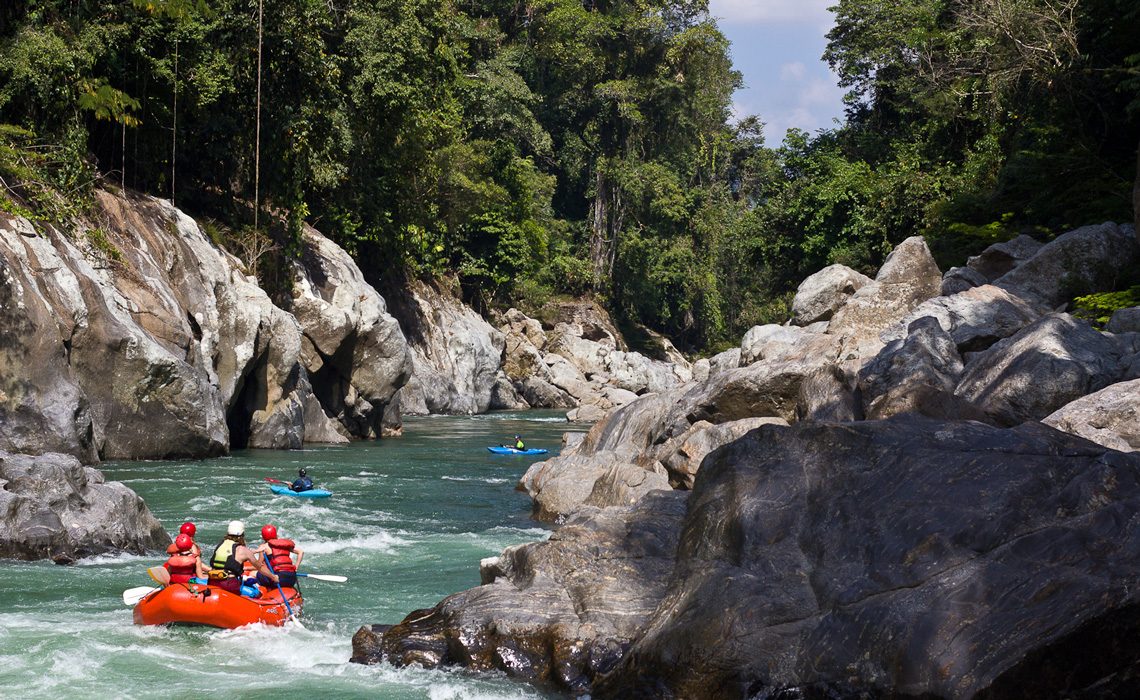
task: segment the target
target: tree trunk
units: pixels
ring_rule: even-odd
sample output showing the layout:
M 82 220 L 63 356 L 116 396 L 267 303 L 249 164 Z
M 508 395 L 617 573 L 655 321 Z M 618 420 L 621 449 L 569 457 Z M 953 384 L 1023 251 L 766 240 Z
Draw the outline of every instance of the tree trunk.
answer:
M 603 168 L 600 164 L 595 171 L 595 187 L 594 200 L 591 207 L 590 259 L 595 290 L 603 290 L 611 281 L 619 234 L 624 224 L 624 211 L 621 188 L 615 185 L 605 174 Z

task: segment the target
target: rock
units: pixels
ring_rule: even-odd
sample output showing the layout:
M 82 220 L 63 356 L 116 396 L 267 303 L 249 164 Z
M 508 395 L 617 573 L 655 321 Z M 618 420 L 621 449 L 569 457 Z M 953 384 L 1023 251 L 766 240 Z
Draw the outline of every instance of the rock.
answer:
M 734 369 L 741 366 L 741 348 L 737 347 L 722 352 L 709 359 L 710 367 L 709 374 L 710 378 L 719 373 L 730 369 Z
M 544 328 L 557 329 L 561 324 L 566 327 L 563 331 L 580 338 L 598 343 L 611 349 L 628 350 L 626 344 L 608 312 L 592 299 L 553 302 L 545 305 L 539 314 Z
M 890 254 L 879 271 L 874 283 L 860 288 L 836 314 L 826 332 L 837 339 L 839 349 L 836 356 L 839 361 L 869 360 L 886 344 L 879 337 L 881 332 L 899 322 L 918 305 L 941 293 L 941 274 L 924 240 L 917 236 L 905 240 Z
M 915 320 L 925 317 L 934 317 L 950 335 L 959 352 L 976 352 L 987 348 L 999 340 L 1010 336 L 1041 317 L 1044 311 L 999 287 L 986 284 L 949 296 L 934 297 L 919 305 L 898 323 L 881 334 L 881 339 L 887 342 L 906 337 L 907 329 Z
M 609 345 L 583 338 L 581 328 L 560 322 L 548 336 L 547 350 L 549 354 L 559 355 L 571 363 L 586 377 L 606 372 L 606 356 L 615 349 Z
M 1105 223 L 1068 232 L 1042 247 L 1030 258 L 996 280 L 993 284 L 1020 295 L 1025 295 L 1050 307 L 1055 307 L 1068 301 L 1075 296 L 1109 289 L 1120 273 L 1134 264 L 1140 252 L 1135 233 L 1131 226 Z
M 584 405 L 571 409 L 567 414 L 567 420 L 571 422 L 588 423 L 595 423 L 604 419 L 609 415 L 609 412 L 596 406 L 590 405 Z
M 128 551 L 138 554 L 165 547 L 171 540 L 137 494 L 119 482 L 106 482 L 99 471 L 82 465 L 74 456 L 52 453 L 36 456 L 16 455 L 0 451 L 0 557 L 32 560 L 50 558 L 60 561 L 72 561 L 77 558 L 110 552 Z
M 833 337 L 825 334 L 812 332 L 796 326 L 784 326 L 769 324 L 750 328 L 742 339 L 739 366 L 746 366 L 761 361 L 781 361 L 802 358 L 809 355 L 821 354 L 833 356 L 835 351 Z
M 982 419 L 986 415 L 953 393 L 964 365 L 951 337 L 934 317 L 925 316 L 910 323 L 906 340 L 893 340 L 869 363 L 859 371 L 858 389 L 863 401 L 863 413 L 868 420 L 882 419 L 901 413 L 911 412 L 942 419 Z
M 640 327 L 638 332 L 645 337 L 644 348 L 650 360 L 667 364 L 672 364 L 683 372 L 691 373 L 691 364 L 688 360 L 673 344 L 668 338 L 646 327 Z
M 677 488 L 691 490 L 703 459 L 712 451 L 737 439 L 752 430 L 764 425 L 788 425 L 787 421 L 780 418 L 768 417 L 746 418 L 716 425 L 703 421 L 694 424 L 687 433 L 672 440 L 657 451 L 656 457 L 668 472 L 670 484 Z
M 589 690 L 595 698 L 633 697 L 650 687 L 654 696 L 693 699 L 742 697 L 1076 697 L 1100 678 L 1105 680 L 1091 696 L 1128 696 L 1128 679 L 1138 649 L 1118 640 L 1134 638 L 1140 624 L 1137 614 L 1140 534 L 1132 524 L 1140 514 L 1140 456 L 1123 455 L 1032 423 L 1007 431 L 971 422 L 949 423 L 915 418 L 847 424 L 803 424 L 790 429 L 762 428 L 707 457 L 690 500 L 669 588 L 620 661 Z M 559 570 L 547 570 L 544 580 L 559 580 Z
M 513 678 L 546 683 L 581 695 L 595 676 L 614 666 L 651 614 L 667 585 L 677 544 L 678 526 L 686 505 L 682 492 L 656 491 L 627 508 L 589 509 L 566 523 L 548 541 L 509 548 L 499 556 L 492 583 L 450 596 L 430 610 L 417 610 L 381 634 L 365 625 L 353 640 L 353 662 L 377 663 L 384 659 L 397 666 L 416 665 L 431 668 L 459 664 L 478 671 L 499 671 Z
M 829 364 L 808 373 L 801 382 L 796 407 L 796 421 L 831 421 L 835 422 L 863 420 L 862 402 L 855 397 L 856 379 L 837 364 Z
M 671 389 L 690 380 L 692 376 L 688 363 L 681 365 L 652 360 L 636 352 L 612 351 L 605 356 L 605 369 L 611 383 L 622 389 L 636 394 L 647 392 L 655 393 Z
M 515 382 L 514 385 L 521 397 L 528 402 L 531 407 L 538 408 L 573 408 L 577 403 L 571 396 L 561 389 L 540 378 L 532 376 Z
M 991 245 L 978 255 L 970 257 L 967 263 L 968 269 L 975 271 L 984 279 L 983 284 L 996 280 L 1036 254 L 1042 248 L 1042 244 L 1028 235 L 1022 234 L 1011 240 Z
M 799 286 L 792 303 L 792 323 L 796 326 L 805 326 L 818 321 L 829 321 L 834 313 L 845 304 L 850 296 L 864 286 L 871 283 L 871 279 L 844 265 L 833 264 L 807 277 Z
M 412 349 L 414 381 L 400 394 L 404 412 L 414 413 L 420 405 L 429 413 L 458 414 L 484 413 L 488 410 L 505 345 L 504 335 L 454 296 L 437 285 L 412 282 L 404 294 L 392 298 L 392 312 L 399 320 Z
M 1109 448 L 1122 451 L 1140 451 L 1140 378 L 1109 385 L 1101 390 L 1080 398 L 1060 408 L 1045 418 L 1042 422 L 1065 432 L 1082 437 Z
M 304 337 L 302 356 L 324 414 L 335 418 L 348 434 L 361 438 L 380 438 L 385 431 L 382 425 L 387 406 L 401 387 L 409 380 L 413 367 L 410 349 L 395 318 L 389 313 L 385 299 L 365 281 L 362 272 L 347 252 L 312 228 L 306 226 L 302 232 L 302 252 L 300 260 L 294 267 L 294 285 L 291 309 L 300 324 Z
M 944 274 L 940 293 L 944 296 L 950 296 L 967 290 L 971 288 L 988 284 L 989 280 L 986 276 L 970 267 L 953 267 Z
M 1112 333 L 1140 333 L 1140 306 L 1115 310 L 1106 326 L 1106 330 Z
M 710 374 L 711 368 L 711 364 L 708 358 L 701 358 L 692 364 L 692 381 L 697 382 L 703 382 L 707 380 Z
M 522 397 L 505 374 L 499 373 L 492 388 L 489 410 L 525 410 L 530 408 L 530 404 Z
M 601 508 L 632 505 L 649 493 L 656 490 L 671 490 L 670 482 L 663 470 L 658 471 L 646 469 L 636 465 L 615 461 L 595 482 L 589 495 L 583 505 Z
M 971 359 L 955 391 L 957 395 L 981 408 L 1000 425 L 1013 425 L 1030 420 L 1039 420 L 1072 401 L 1101 389 L 1124 378 L 1127 349 L 1111 336 L 1107 336 L 1065 314 L 1053 314 L 1043 318 Z
M 596 482 L 617 466 L 644 471 L 613 452 L 597 452 L 587 455 L 574 454 L 532 464 L 519 482 L 517 489 L 526 492 L 532 499 L 532 516 L 537 520 L 547 522 L 559 522 L 583 506 L 593 493 Z M 663 476 L 661 480 L 668 486 Z M 611 479 L 620 478 L 612 475 Z

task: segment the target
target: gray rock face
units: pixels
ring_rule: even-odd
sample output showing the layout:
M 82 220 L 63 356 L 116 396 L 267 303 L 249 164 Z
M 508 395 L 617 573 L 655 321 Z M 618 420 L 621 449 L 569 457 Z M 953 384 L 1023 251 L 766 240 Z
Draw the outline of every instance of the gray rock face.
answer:
M 1006 430 L 975 423 L 898 417 L 887 421 L 761 427 L 707 456 L 687 506 L 679 492 L 652 492 L 631 508 L 583 509 L 546 542 L 512 548 L 483 566 L 485 585 L 451 596 L 431 610 L 415 611 L 397 626 L 362 628 L 354 640 L 354 661 L 435 666 L 456 664 L 542 682 L 601 698 L 657 696 L 690 698 L 912 696 L 942 697 L 1079 695 L 1082 688 L 1124 692 L 1137 649 L 1126 641 L 1140 631 L 1137 559 L 1140 532 L 1130 525 L 1140 514 L 1140 457 L 1118 453 L 1033 423 Z
M 772 417 L 742 418 L 741 419 L 715 425 L 701 420 L 683 434 L 670 440 L 639 458 L 639 463 L 651 461 L 664 466 L 669 476 L 669 484 L 676 488 L 691 490 L 702 461 L 710 452 L 739 438 L 748 432 L 763 425 L 789 425 L 784 419 Z
M 1014 293 L 1027 295 L 1049 306 L 1054 307 L 1077 295 L 1108 289 L 1121 270 L 1129 269 L 1140 255 L 1140 245 L 1131 226 L 1106 223 L 1068 232 L 1042 247 L 1030 258 L 996 280 L 995 285 L 1008 289 Z
M 934 317 L 950 335 L 959 352 L 976 352 L 987 348 L 999 340 L 1010 336 L 1041 317 L 1045 311 L 998 287 L 986 284 L 953 295 L 934 297 L 919 305 L 899 322 L 880 336 L 885 342 L 906 337 L 907 328 L 913 321 L 925 317 Z
M 836 342 L 834 336 L 795 326 L 784 326 L 770 324 L 754 327 L 747 331 L 741 342 L 739 365 L 744 366 L 761 361 L 777 362 L 786 360 L 801 361 L 813 357 L 834 357 L 836 350 Z
M 15 455 L 0 451 L 0 558 L 33 559 L 50 558 L 60 562 L 69 562 L 80 557 L 124 550 L 139 553 L 165 547 L 171 540 L 137 494 L 119 482 L 106 482 L 99 471 L 82 465 L 74 456 L 50 453 L 38 456 Z
M 434 286 L 413 281 L 406 296 L 400 300 L 397 316 L 412 348 L 413 379 L 401 393 L 401 405 L 405 413 L 470 414 L 487 412 L 491 403 L 505 344 L 504 335 L 449 293 Z
M 1062 407 L 1045 418 L 1042 422 L 1065 432 L 1083 437 L 1103 446 L 1122 451 L 1140 451 L 1140 378 L 1110 385 L 1101 390 L 1078 399 Z
M 365 280 L 359 268 L 345 251 L 313 229 L 306 227 L 303 231 L 301 260 L 294 268 L 294 287 L 292 309 L 304 335 L 301 356 L 310 375 L 324 415 L 336 419 L 340 428 L 326 427 L 319 431 L 321 435 L 346 433 L 360 438 L 375 438 L 393 430 L 382 425 L 386 409 L 396 393 L 409 379 L 412 369 L 411 352 L 395 318 L 388 313 L 386 302 Z
M 881 332 L 899 322 L 921 303 L 941 293 L 942 276 L 924 240 L 920 236 L 905 239 L 890 255 L 879 270 L 874 283 L 860 288 L 837 313 L 828 326 L 827 333 L 836 337 L 839 344 L 838 361 L 845 361 L 871 358 L 886 344 L 879 337 Z
M 364 627 L 353 637 L 353 662 L 377 663 L 385 659 L 398 666 L 417 665 L 430 668 L 460 664 L 476 670 L 499 670 L 515 678 L 552 683 L 575 692 L 584 692 L 595 675 L 615 665 L 650 615 L 667 586 L 685 504 L 684 493 L 657 491 L 628 508 L 588 509 L 562 526 L 547 542 L 509 548 L 483 568 L 488 584 L 451 596 L 432 609 L 416 611 L 398 625 Z
M 1106 327 L 1106 330 L 1113 333 L 1140 333 L 1140 307 L 1131 307 L 1129 308 L 1119 309 L 1113 313 Z
M 858 385 L 863 404 L 863 413 L 867 420 L 883 419 L 900 413 L 912 412 L 936 418 L 951 419 L 963 418 L 972 419 L 984 418 L 984 413 L 953 393 L 964 365 L 951 337 L 934 317 L 925 316 L 910 323 L 906 340 L 894 340 L 860 371 Z
M 824 268 L 806 278 L 799 286 L 792 303 L 792 323 L 797 326 L 805 326 L 815 322 L 829 320 L 847 301 L 849 297 L 861 288 L 872 282 L 870 278 L 844 265 L 835 264 Z
M 1042 248 L 1042 244 L 1029 236 L 1022 234 L 1011 240 L 991 245 L 980 254 L 969 258 L 967 265 L 968 269 L 975 271 L 983 278 L 982 284 L 995 280 L 1006 274 L 1025 261 L 1031 258 Z
M 670 491 L 672 488 L 664 469 L 653 470 L 622 462 L 614 462 L 594 483 L 590 493 L 583 505 L 601 508 L 632 505 L 649 493 L 656 490 Z
M 850 421 L 863 419 L 862 401 L 856 398 L 856 377 L 841 365 L 830 364 L 808 373 L 801 383 L 796 408 L 797 421 Z
M 1127 355 L 1133 350 L 1112 336 L 1103 334 L 1065 314 L 1054 314 L 1045 317 L 1014 335 L 999 342 L 970 361 L 954 393 L 984 410 L 999 425 L 1015 425 L 1025 421 L 1042 419 L 1066 404 L 1125 378 Z
M 986 276 L 970 267 L 953 267 L 944 274 L 940 293 L 944 296 L 950 296 L 974 287 L 988 284 L 989 280 Z

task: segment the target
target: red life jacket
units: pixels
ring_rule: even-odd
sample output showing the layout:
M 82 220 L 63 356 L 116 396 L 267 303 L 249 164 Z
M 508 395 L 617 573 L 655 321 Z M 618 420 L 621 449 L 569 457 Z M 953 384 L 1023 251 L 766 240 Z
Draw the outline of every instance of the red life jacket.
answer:
M 271 550 L 268 561 L 269 565 L 275 573 L 288 572 L 295 572 L 296 570 L 291 554 L 295 548 L 295 544 L 292 540 L 284 539 L 273 539 L 266 541 Z
M 168 569 L 171 583 L 187 583 L 198 574 L 196 564 L 198 558 L 188 553 L 186 554 L 176 554 L 170 557 L 164 566 Z

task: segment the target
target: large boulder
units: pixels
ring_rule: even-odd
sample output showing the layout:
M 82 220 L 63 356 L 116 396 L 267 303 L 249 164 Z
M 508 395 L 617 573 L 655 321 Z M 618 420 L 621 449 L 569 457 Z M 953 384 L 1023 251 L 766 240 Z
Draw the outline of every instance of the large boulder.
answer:
M 976 352 L 987 348 L 999 340 L 1010 336 L 1041 317 L 1044 310 L 998 287 L 986 284 L 966 290 L 951 296 L 940 296 L 929 299 L 918 306 L 895 325 L 882 333 L 881 339 L 888 341 L 904 338 L 911 323 L 919 318 L 928 317 L 936 318 L 944 329 L 949 333 L 959 352 Z
M 1109 289 L 1121 272 L 1130 268 L 1140 255 L 1140 248 L 1132 225 L 1103 224 L 1084 227 L 1067 233 L 1042 247 L 1030 258 L 995 280 L 994 284 L 1017 294 L 1025 295 L 1050 307 L 1055 307 L 1076 296 Z
M 362 438 L 375 438 L 393 430 L 382 425 L 386 409 L 396 393 L 408 380 L 412 371 L 412 355 L 398 323 L 388 311 L 385 299 L 365 281 L 362 271 L 345 251 L 309 226 L 302 231 L 302 254 L 294 269 L 292 310 L 304 335 L 301 354 L 324 414 L 337 420 L 339 429 L 323 428 L 320 435 L 347 434 Z
M 1010 240 L 991 245 L 978 255 L 970 257 L 967 262 L 967 269 L 974 271 L 983 278 L 982 284 L 993 281 L 1006 274 L 1022 263 L 1031 258 L 1041 249 L 1043 244 L 1024 233 Z
M 354 661 L 492 670 L 599 698 L 908 697 L 1127 696 L 1140 642 L 1140 591 L 1132 584 L 1140 574 L 1140 532 L 1130 525 L 1140 516 L 1140 457 L 1117 452 L 1032 422 L 1008 431 L 978 423 L 898 417 L 886 421 L 761 427 L 707 455 L 686 508 L 682 492 L 652 492 L 629 508 L 583 509 L 546 542 L 510 548 L 481 566 L 484 585 L 450 596 L 432 609 L 416 611 L 396 626 L 363 627 L 354 640 Z
M 806 358 L 820 356 L 828 358 L 834 357 L 837 349 L 834 336 L 807 328 L 769 324 L 753 327 L 746 332 L 741 342 L 739 365 L 744 366 L 759 362 L 801 361 Z
M 429 610 L 414 611 L 396 626 L 363 626 L 354 637 L 352 661 L 365 664 L 387 661 L 398 666 L 415 665 L 432 668 L 459 664 L 475 670 L 491 671 L 580 693 L 586 691 L 595 675 L 613 667 L 648 620 L 668 584 L 686 499 L 682 492 L 655 491 L 628 508 L 587 509 L 567 522 L 545 542 L 508 548 L 499 557 L 483 562 L 484 585 L 451 596 Z
M 933 316 L 925 316 L 911 322 L 905 339 L 892 341 L 869 363 L 859 371 L 858 389 L 863 402 L 863 415 L 869 420 L 886 418 L 896 414 L 910 412 L 943 419 L 967 418 L 980 419 L 985 415 L 953 392 L 963 369 L 963 362 L 950 335 Z
M 1039 420 L 1072 401 L 1126 378 L 1129 356 L 1136 351 L 1120 339 L 1099 332 L 1066 314 L 1051 314 L 1026 327 L 1016 334 L 999 342 L 970 360 L 954 392 L 983 410 L 999 425 L 1015 425 L 1028 420 Z
M 863 287 L 872 282 L 870 278 L 850 268 L 840 264 L 833 264 L 807 277 L 798 287 L 792 303 L 792 325 L 804 326 L 820 321 L 830 320 L 837 310 L 845 304 L 850 296 Z
M 638 461 L 643 462 L 652 460 L 664 466 L 668 473 L 670 486 L 691 491 L 703 460 L 710 452 L 739 438 L 750 431 L 763 425 L 789 425 L 784 419 L 772 417 L 755 417 L 741 419 L 715 425 L 704 421 L 697 422 L 681 435 L 671 439 L 651 452 L 652 456 L 642 456 Z
M 864 419 L 861 399 L 856 396 L 857 380 L 853 373 L 840 364 L 829 364 L 808 373 L 801 382 L 796 407 L 796 421 L 851 421 Z
M 885 343 L 880 337 L 882 331 L 902 321 L 913 309 L 926 300 L 939 295 L 941 291 L 942 276 L 924 240 L 917 236 L 906 239 L 892 251 L 877 274 L 874 283 L 860 288 L 836 314 L 827 328 L 827 333 L 836 337 L 840 348 L 837 355 L 838 361 L 867 360 L 876 355 Z
M 110 552 L 129 551 L 139 554 L 164 547 L 171 541 L 139 496 L 119 482 L 105 482 L 103 475 L 93 468 L 83 466 L 74 456 L 52 453 L 37 456 L 19 455 L 0 452 L 0 558 L 33 559 L 51 558 L 64 564 L 80 557 Z
M 1135 306 L 1116 310 L 1111 316 L 1105 328 L 1108 331 L 1114 333 L 1140 333 L 1140 306 Z
M 1140 378 L 1109 385 L 1101 390 L 1080 398 L 1060 408 L 1045 418 L 1042 422 L 1065 432 L 1080 436 L 1099 444 L 1119 451 L 1140 451 Z

